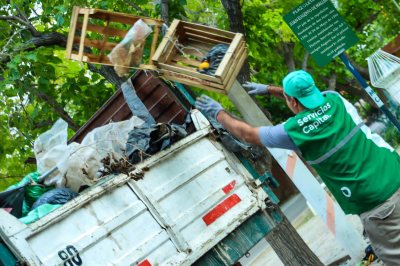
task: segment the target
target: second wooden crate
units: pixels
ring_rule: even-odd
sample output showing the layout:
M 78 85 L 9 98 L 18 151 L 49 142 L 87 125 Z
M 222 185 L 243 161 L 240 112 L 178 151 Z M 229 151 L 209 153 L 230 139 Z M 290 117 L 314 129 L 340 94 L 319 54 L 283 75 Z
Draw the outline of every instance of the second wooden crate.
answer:
M 227 95 L 229 92 L 247 57 L 247 49 L 243 34 L 225 31 L 197 24 L 182 21 L 175 19 L 157 49 L 152 59 L 158 70 L 166 79 L 203 89 Z M 203 74 L 196 71 L 202 60 L 212 48 L 218 44 L 228 44 L 229 48 L 218 68 L 214 76 Z
M 74 6 L 66 50 L 66 59 L 72 59 L 81 62 L 83 62 L 106 65 L 115 65 L 111 63 L 106 55 L 106 51 L 112 51 L 128 32 L 129 31 L 120 29 L 114 28 L 109 24 L 116 23 L 128 25 L 128 28 L 136 23 L 141 18 L 148 26 L 155 26 L 152 44 L 150 54 L 150 59 L 151 59 L 156 50 L 158 37 L 160 28 L 163 24 L 163 20 L 149 18 L 114 12 L 91 8 L 86 8 Z M 87 32 L 97 32 L 102 38 L 100 39 L 91 39 L 87 37 Z M 98 54 L 86 53 L 84 47 L 95 48 L 99 49 Z M 149 65 L 142 64 L 137 68 L 144 69 L 155 69 L 151 60 Z M 79 51 L 73 51 L 73 44 L 79 45 Z M 120 41 L 111 42 L 110 40 L 112 36 L 113 36 Z M 76 36 L 75 34 L 77 30 L 81 30 L 80 36 Z M 79 17 L 83 17 L 83 21 L 79 22 Z

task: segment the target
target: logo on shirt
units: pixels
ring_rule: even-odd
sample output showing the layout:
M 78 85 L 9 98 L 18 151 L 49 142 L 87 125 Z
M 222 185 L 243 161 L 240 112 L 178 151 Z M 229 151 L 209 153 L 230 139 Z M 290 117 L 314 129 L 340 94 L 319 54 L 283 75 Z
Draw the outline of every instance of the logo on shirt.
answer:
M 350 189 L 346 187 L 342 187 L 341 190 L 344 196 L 350 198 L 351 196 L 351 191 Z
M 324 123 L 330 118 L 333 116 L 331 115 L 323 114 L 326 112 L 330 109 L 331 109 L 331 105 L 332 104 L 328 103 L 326 105 L 322 106 L 318 109 L 312 113 L 307 115 L 302 118 L 298 119 L 297 122 L 301 128 L 304 124 L 303 131 L 305 134 L 309 134 L 312 131 L 318 129 L 319 126 Z

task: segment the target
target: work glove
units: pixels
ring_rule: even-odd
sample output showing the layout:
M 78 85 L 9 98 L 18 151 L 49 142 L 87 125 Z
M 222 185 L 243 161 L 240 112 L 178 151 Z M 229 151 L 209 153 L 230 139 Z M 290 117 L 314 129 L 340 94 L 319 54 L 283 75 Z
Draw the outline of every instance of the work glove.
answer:
M 243 86 L 244 88 L 249 89 L 248 94 L 251 95 L 268 96 L 270 95 L 268 91 L 268 89 L 269 85 L 267 85 L 256 83 L 250 82 L 246 82 Z
M 197 98 L 195 106 L 198 110 L 202 111 L 208 115 L 216 120 L 217 120 L 217 116 L 220 111 L 224 110 L 224 109 L 220 104 L 209 97 L 204 95 L 200 96 L 202 97 Z

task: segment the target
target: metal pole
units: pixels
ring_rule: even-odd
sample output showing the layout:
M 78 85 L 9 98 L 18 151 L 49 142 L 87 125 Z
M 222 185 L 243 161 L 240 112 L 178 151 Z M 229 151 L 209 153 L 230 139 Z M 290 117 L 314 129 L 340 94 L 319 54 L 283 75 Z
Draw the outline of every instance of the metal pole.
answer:
M 38 177 L 37 182 L 38 183 L 42 183 L 44 180 L 45 179 L 51 174 L 59 168 L 56 166 L 54 167 L 44 174 L 42 176 Z
M 399 11 L 400 11 L 400 7 L 398 3 L 397 4 L 396 0 L 392 0 L 392 1 Z
M 388 118 L 390 121 L 397 129 L 400 133 L 400 124 L 395 117 L 387 108 L 378 96 L 367 83 L 360 74 L 355 68 L 344 54 L 341 54 L 339 57 L 360 83 L 366 91 L 368 94 L 375 102 L 382 111 Z

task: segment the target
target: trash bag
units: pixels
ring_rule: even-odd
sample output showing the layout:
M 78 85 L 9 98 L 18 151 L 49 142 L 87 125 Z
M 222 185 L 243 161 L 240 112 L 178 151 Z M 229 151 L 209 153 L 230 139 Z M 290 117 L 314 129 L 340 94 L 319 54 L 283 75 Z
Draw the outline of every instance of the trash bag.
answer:
M 37 162 L 37 171 L 42 174 L 47 172 L 56 166 L 59 168 L 47 177 L 44 181 L 45 186 L 51 186 L 62 187 L 63 178 L 68 170 L 68 158 L 70 154 L 69 149 L 67 145 L 68 133 L 68 124 L 64 120 L 60 119 L 53 125 L 51 129 L 41 135 L 35 140 L 34 147 L 34 151 Z
M 121 77 L 129 73 L 129 69 L 120 66 L 126 66 L 137 67 L 141 64 L 144 46 L 147 38 L 150 33 L 152 33 L 152 29 L 141 19 L 139 19 L 128 32 L 124 38 L 112 51 L 108 56 L 110 60 L 115 66 L 115 70 L 117 74 Z
M 26 187 L 27 185 L 19 187 L 13 187 L 6 190 L 0 193 L 0 208 L 1 208 L 8 212 L 17 218 L 18 218 L 22 217 L 23 209 L 23 205 Z
M 126 150 L 131 164 L 136 164 L 173 144 L 187 135 L 186 128 L 186 124 L 182 125 L 182 126 L 174 124 L 170 125 L 165 123 L 158 123 L 156 127 L 141 128 L 133 130 L 129 133 Z
M 45 187 L 33 185 L 30 185 L 32 181 L 37 182 L 39 176 L 40 176 L 39 172 L 36 171 L 31 173 L 26 176 L 18 183 L 9 187 L 6 191 L 10 190 L 8 189 L 19 188 L 24 187 L 24 197 L 23 202 L 21 206 L 22 208 L 22 217 L 27 215 L 31 209 L 31 208 L 35 201 L 45 193 L 49 191 L 54 189 L 56 187 Z
M 68 188 L 59 188 L 52 190 L 45 193 L 38 199 L 35 202 L 32 206 L 31 210 L 33 210 L 44 204 L 54 204 L 52 205 L 59 204 L 64 204 L 73 199 L 79 196 L 79 194 L 72 190 Z
M 29 212 L 27 216 L 19 219 L 22 222 L 26 224 L 29 224 L 43 217 L 49 213 L 62 206 L 61 204 L 54 205 L 48 204 L 44 204 L 33 210 Z
M 218 44 L 212 48 L 202 61 L 203 63 L 206 59 L 209 63 L 209 67 L 206 67 L 202 69 L 198 69 L 196 70 L 200 73 L 209 75 L 214 76 L 216 71 L 218 68 L 221 62 L 229 47 L 229 45 L 227 44 Z
M 129 133 L 133 129 L 140 127 L 144 124 L 144 121 L 135 116 L 129 120 L 116 123 L 111 123 L 95 129 L 85 136 L 85 137 L 80 145 L 76 143 L 70 144 L 71 154 L 68 160 L 68 165 L 69 165 L 65 180 L 66 180 L 64 187 L 67 187 L 77 192 L 82 185 L 92 186 L 94 182 L 104 175 L 103 168 L 101 161 L 104 158 L 110 155 L 118 160 L 125 156 L 126 152 L 126 145 Z

